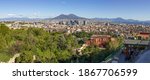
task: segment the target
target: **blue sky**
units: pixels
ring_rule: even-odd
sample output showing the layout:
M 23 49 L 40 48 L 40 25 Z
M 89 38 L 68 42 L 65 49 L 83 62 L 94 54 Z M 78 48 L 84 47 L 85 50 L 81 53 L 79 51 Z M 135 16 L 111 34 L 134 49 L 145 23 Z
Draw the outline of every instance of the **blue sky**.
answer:
M 120 17 L 128 19 L 146 20 L 150 20 L 150 0 L 0 0 L 0 18 L 11 17 L 24 17 L 37 18 L 41 18 L 54 17 L 61 14 L 68 14 L 72 13 L 77 15 L 80 16 L 90 18 L 98 17 L 101 18 L 113 18 Z

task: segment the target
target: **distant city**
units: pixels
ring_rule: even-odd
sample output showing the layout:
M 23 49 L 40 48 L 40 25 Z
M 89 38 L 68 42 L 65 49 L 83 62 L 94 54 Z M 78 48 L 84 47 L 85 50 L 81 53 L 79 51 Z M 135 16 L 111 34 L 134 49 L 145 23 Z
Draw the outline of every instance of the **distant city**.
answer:
M 117 23 L 132 24 L 137 24 L 141 25 L 139 24 L 144 25 L 150 25 L 150 20 L 144 21 L 137 20 L 131 19 L 124 19 L 120 17 L 116 18 L 90 18 L 80 17 L 74 14 L 72 14 L 64 15 L 66 14 L 62 14 L 58 16 L 53 18 L 35 18 L 21 17 L 15 17 L 1 18 L 0 19 L 1 23 L 3 21 L 37 21 L 35 22 L 42 21 L 54 21 L 69 20 L 70 19 L 75 20 L 75 19 L 79 20 L 92 21 L 107 22 Z

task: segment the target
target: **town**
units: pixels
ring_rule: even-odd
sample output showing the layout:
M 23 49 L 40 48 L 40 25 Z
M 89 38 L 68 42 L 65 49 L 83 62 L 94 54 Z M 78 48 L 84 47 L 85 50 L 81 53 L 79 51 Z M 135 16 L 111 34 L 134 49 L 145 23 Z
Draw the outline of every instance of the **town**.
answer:
M 150 53 L 150 25 L 142 25 L 132 24 L 116 23 L 99 21 L 86 19 L 53 19 L 55 20 L 46 21 L 42 20 L 44 21 L 2 21 L 0 22 L 1 24 L 5 24 L 9 29 L 14 30 L 26 30 L 29 28 L 41 28 L 50 33 L 53 32 L 61 32 L 65 34 L 73 34 L 85 32 L 86 33 L 92 33 L 92 34 L 89 39 L 80 38 L 83 42 L 80 49 L 79 47 L 76 51 L 81 55 L 83 55 L 82 52 L 88 46 L 94 45 L 102 49 L 104 49 L 106 48 L 108 43 L 112 41 L 113 42 L 117 44 L 116 41 L 117 38 L 121 38 L 122 40 L 122 44 L 119 45 L 119 50 L 116 52 L 109 55 L 103 62 L 110 63 L 127 63 L 146 62 L 150 62 L 146 58 L 142 58 L 145 57 L 150 56 L 148 53 Z

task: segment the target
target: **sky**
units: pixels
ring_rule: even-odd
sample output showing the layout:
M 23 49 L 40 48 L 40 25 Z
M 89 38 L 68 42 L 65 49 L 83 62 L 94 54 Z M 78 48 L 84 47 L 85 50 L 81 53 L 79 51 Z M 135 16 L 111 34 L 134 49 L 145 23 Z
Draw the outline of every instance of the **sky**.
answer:
M 0 0 L 0 18 L 13 17 L 20 17 L 39 18 L 52 18 L 61 14 L 74 14 L 82 17 L 91 18 L 112 18 L 121 17 L 127 19 L 146 20 L 150 20 L 150 0 Z

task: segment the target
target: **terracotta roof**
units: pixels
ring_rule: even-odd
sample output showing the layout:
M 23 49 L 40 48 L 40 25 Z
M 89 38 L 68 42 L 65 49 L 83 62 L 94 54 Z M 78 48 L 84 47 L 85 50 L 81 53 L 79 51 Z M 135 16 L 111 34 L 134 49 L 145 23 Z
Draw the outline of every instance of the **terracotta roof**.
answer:
M 92 35 L 91 39 L 92 38 L 96 38 L 101 37 L 112 37 L 109 35 Z

